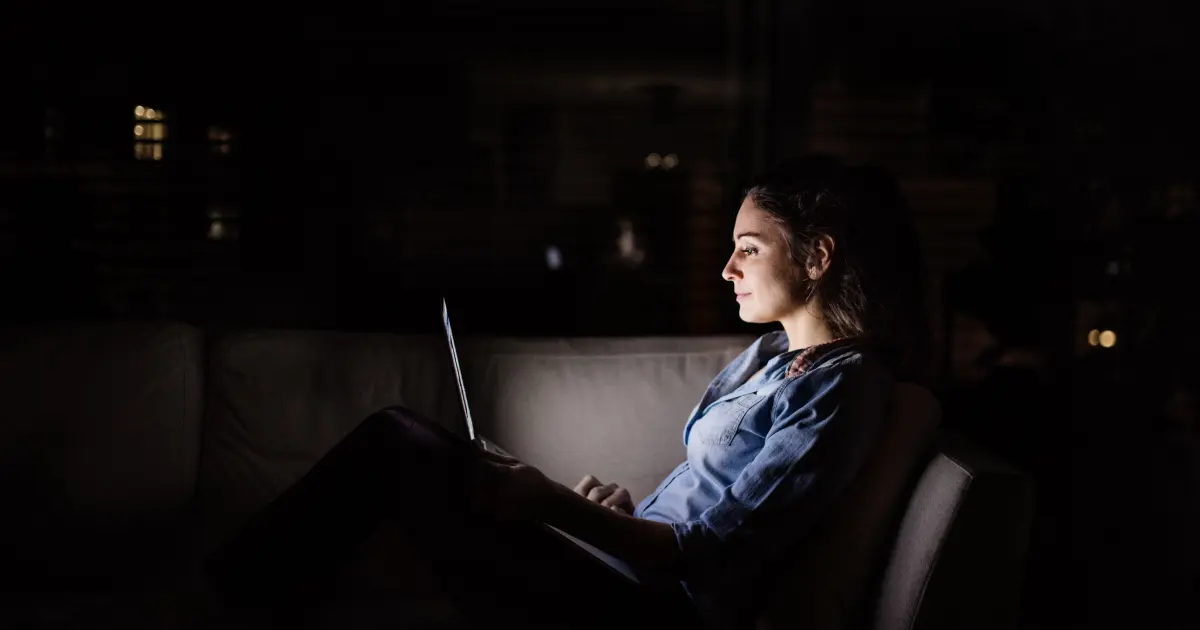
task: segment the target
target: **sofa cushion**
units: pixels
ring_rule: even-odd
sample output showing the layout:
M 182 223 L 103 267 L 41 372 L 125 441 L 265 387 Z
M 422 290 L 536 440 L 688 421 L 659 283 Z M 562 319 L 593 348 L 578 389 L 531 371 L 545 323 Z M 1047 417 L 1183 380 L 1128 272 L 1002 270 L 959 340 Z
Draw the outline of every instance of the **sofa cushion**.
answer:
M 633 339 L 509 340 L 473 340 L 463 345 L 463 366 L 477 429 L 520 458 L 534 464 L 555 480 L 572 486 L 583 476 L 591 473 L 607 483 L 618 483 L 629 490 L 637 503 L 686 457 L 681 435 L 689 413 L 713 378 L 753 341 L 751 337 L 732 336 L 726 337 L 668 337 Z
M 194 495 L 202 405 L 201 333 L 183 324 L 146 322 L 62 326 L 5 332 L 0 343 L 0 490 L 5 498 L 5 516 L 0 521 L 0 538 L 7 569 L 30 576 L 81 578 L 129 571 L 158 552 L 147 551 L 153 541 L 173 545 L 175 529 Z
M 234 334 L 220 340 L 213 349 L 209 367 L 209 385 L 199 489 L 200 501 L 201 546 L 210 550 L 250 516 L 285 490 L 369 414 L 391 405 L 405 405 L 453 429 L 461 425 L 461 413 L 445 341 L 437 337 L 310 331 L 262 331 Z

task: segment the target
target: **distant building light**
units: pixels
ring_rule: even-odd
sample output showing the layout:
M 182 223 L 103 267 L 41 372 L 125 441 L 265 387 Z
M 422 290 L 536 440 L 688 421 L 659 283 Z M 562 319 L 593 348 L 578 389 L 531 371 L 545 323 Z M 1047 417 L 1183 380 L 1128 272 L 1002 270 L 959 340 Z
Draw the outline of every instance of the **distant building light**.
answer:
M 207 132 L 207 136 L 210 143 L 210 147 L 212 152 L 228 156 L 231 152 L 231 147 L 230 143 L 233 135 L 231 131 L 221 126 L 210 126 Z
M 645 258 L 645 251 L 639 246 L 638 239 L 632 221 L 620 218 L 617 222 L 620 233 L 617 238 L 616 242 L 618 257 L 625 264 L 630 267 L 638 267 Z
M 135 120 L 163 120 L 165 116 L 162 110 L 158 110 L 139 105 L 134 108 Z
M 232 133 L 228 130 L 219 126 L 210 126 L 208 129 L 208 139 L 213 142 L 229 142 L 232 138 Z
M 671 153 L 664 157 L 662 163 L 664 168 L 668 170 L 672 169 L 679 164 L 679 160 L 677 154 Z
M 1115 332 L 1109 330 L 1105 330 L 1099 333 L 1099 345 L 1105 348 L 1111 348 L 1116 345 L 1117 338 Z
M 650 153 L 645 159 L 645 163 L 647 168 L 657 168 L 663 163 L 663 158 L 659 154 L 655 153 Z
M 167 135 L 166 123 L 162 122 L 166 116 L 162 111 L 140 105 L 134 107 L 135 123 L 133 130 L 134 140 L 134 158 L 140 160 L 162 161 L 164 149 L 163 143 Z
M 1099 341 L 1100 331 L 1093 328 L 1087 335 L 1087 341 L 1090 346 L 1095 346 L 1099 345 Z
M 208 233 L 208 237 L 213 240 L 219 240 L 224 237 L 225 231 L 223 221 L 216 220 L 211 222 Z
M 552 245 L 546 248 L 546 263 L 549 269 L 556 271 L 562 268 L 563 262 L 563 257 L 561 251 L 557 246 Z

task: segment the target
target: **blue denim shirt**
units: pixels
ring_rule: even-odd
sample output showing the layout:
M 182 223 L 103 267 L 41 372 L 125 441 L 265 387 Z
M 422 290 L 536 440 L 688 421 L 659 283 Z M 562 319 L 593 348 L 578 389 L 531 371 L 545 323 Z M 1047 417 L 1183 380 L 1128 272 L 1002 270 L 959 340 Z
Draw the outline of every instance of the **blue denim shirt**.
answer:
M 884 415 L 892 383 L 889 371 L 851 339 L 788 353 L 787 334 L 780 330 L 760 337 L 714 379 L 689 417 L 682 434 L 688 457 L 635 509 L 635 516 L 672 525 L 684 561 L 684 586 L 704 616 L 717 626 L 739 625 L 753 619 L 753 608 L 765 591 L 771 562 L 800 540 L 821 511 L 848 485 L 873 445 Z M 765 372 L 751 379 L 765 365 Z

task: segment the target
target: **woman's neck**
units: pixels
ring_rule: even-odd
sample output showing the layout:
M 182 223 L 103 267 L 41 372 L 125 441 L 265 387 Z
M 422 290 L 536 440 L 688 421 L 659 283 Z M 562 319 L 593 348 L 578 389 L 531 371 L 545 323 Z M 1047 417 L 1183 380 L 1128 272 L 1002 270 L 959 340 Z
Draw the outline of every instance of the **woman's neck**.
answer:
M 835 338 L 826 321 L 815 316 L 806 308 L 800 309 L 795 315 L 779 320 L 787 335 L 789 343 L 789 352 L 833 341 Z

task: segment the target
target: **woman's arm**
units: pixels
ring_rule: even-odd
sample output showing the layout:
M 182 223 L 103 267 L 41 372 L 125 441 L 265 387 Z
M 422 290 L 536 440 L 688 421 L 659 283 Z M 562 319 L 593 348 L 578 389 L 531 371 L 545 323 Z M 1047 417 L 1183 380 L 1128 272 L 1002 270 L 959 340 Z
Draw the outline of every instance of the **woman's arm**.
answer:
M 674 531 L 669 525 L 630 516 L 596 503 L 557 482 L 549 481 L 549 488 L 542 509 L 543 520 L 634 565 L 677 580 L 682 575 L 681 556 Z

